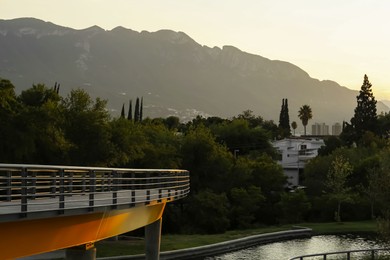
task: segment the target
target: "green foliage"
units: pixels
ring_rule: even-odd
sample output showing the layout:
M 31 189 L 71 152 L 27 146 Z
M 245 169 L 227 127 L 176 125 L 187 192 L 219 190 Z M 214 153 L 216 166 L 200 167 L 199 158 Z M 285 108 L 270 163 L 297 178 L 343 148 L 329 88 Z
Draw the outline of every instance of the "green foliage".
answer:
M 352 199 L 351 188 L 347 186 L 347 179 L 351 174 L 353 169 L 351 165 L 348 160 L 346 160 L 341 156 L 337 156 L 332 162 L 327 177 L 326 186 L 330 192 L 329 197 L 337 201 L 337 210 L 335 214 L 335 218 L 337 222 L 341 222 L 341 202 L 353 202 Z
M 238 188 L 234 188 L 230 191 L 231 217 L 232 228 L 248 228 L 252 226 L 256 219 L 255 214 L 259 209 L 261 205 L 265 200 L 265 197 L 263 196 L 260 188 L 252 185 L 247 188 L 247 189 L 242 187 Z
M 174 129 L 178 129 L 180 124 L 180 121 L 178 117 L 174 116 L 171 116 L 167 117 L 164 121 L 164 123 L 168 129 L 172 130 Z
M 191 190 L 196 193 L 202 189 L 210 189 L 219 192 L 225 191 L 225 184 L 226 180 L 223 176 L 232 169 L 233 161 L 233 157 L 226 147 L 216 142 L 215 138 L 212 134 L 210 130 L 201 125 L 200 126 L 190 131 L 184 136 L 181 149 L 182 158 L 182 167 L 189 170 L 191 173 Z
M 164 125 L 156 125 L 153 124 L 149 125 L 142 125 L 142 131 L 145 138 L 142 147 L 141 146 L 143 156 L 137 160 L 136 159 L 134 167 L 141 168 L 170 168 L 175 169 L 180 168 L 181 164 L 181 159 L 179 153 L 180 140 L 176 137 L 175 133 L 166 128 Z
M 231 152 L 234 153 L 234 151 L 239 155 L 245 155 L 254 150 L 262 152 L 269 152 L 273 149 L 269 141 L 270 138 L 268 134 L 263 128 L 259 127 L 251 128 L 250 126 L 250 122 L 244 119 L 234 119 L 231 121 L 222 123 L 211 127 L 211 128 L 217 139 L 219 143 L 225 143 Z
M 92 166 L 111 165 L 114 159 L 113 151 L 114 147 L 110 141 L 111 135 L 109 125 L 109 115 L 106 109 L 106 101 L 96 98 L 94 102 L 85 91 L 80 89 L 70 91 L 72 92 L 63 100 L 62 105 L 64 116 L 64 123 L 65 135 L 66 137 L 72 145 L 69 152 L 68 163 L 78 165 L 88 165 Z
M 120 119 L 115 119 L 110 122 L 111 142 L 113 145 L 113 153 L 114 155 L 110 165 L 120 167 L 134 167 L 136 161 L 141 160 L 145 155 L 143 147 L 146 141 L 146 138 L 144 134 L 142 125 L 136 124 L 132 121 L 119 118 Z
M 308 195 L 314 197 L 321 196 L 325 189 L 325 183 L 329 169 L 332 158 L 331 156 L 322 156 L 311 159 L 305 166 L 304 177 L 304 184 L 307 188 L 306 190 Z
M 14 90 L 15 88 L 12 83 L 8 80 L 0 78 L 0 108 L 1 114 L 10 112 L 14 111 L 17 107 L 15 106 L 17 105 L 16 96 Z
M 237 119 L 241 119 L 245 120 L 249 122 L 251 128 L 252 127 L 261 126 L 264 122 L 263 118 L 259 116 L 257 118 L 254 114 L 253 116 L 253 111 L 249 110 L 246 110 L 242 112 L 242 113 L 237 116 Z
M 378 117 L 378 130 L 379 134 L 382 138 L 387 139 L 390 137 L 390 113 L 383 113 L 385 114 L 380 114 Z
M 321 147 L 318 151 L 318 153 L 320 156 L 324 156 L 329 155 L 338 148 L 342 147 L 342 142 L 340 138 L 336 136 L 328 136 L 330 137 L 326 137 L 324 140 L 325 145 Z
M 308 213 L 311 207 L 311 204 L 308 199 L 304 191 L 302 190 L 298 190 L 294 192 L 284 193 L 281 196 L 280 206 L 282 210 L 283 214 L 283 218 L 284 222 L 289 223 L 299 223 L 303 222 L 304 218 Z
M 196 223 L 196 225 L 192 225 L 189 229 L 194 232 L 199 233 L 221 233 L 225 232 L 228 228 L 230 224 L 228 217 L 228 201 L 227 197 L 225 193 L 218 194 L 206 189 L 201 191 L 195 195 L 189 200 L 190 206 L 186 215 L 190 223 Z

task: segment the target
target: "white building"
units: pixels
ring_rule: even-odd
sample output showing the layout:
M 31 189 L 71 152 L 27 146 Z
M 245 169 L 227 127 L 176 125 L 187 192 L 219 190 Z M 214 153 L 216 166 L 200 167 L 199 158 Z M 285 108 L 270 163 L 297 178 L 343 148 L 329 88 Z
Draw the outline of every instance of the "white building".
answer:
M 325 145 L 323 140 L 318 138 L 289 138 L 273 142 L 273 147 L 277 149 L 277 150 L 281 156 L 278 162 L 283 168 L 285 174 L 288 178 L 288 187 L 295 187 L 300 185 L 300 174 L 303 170 L 307 161 L 317 156 L 318 154 L 318 150 L 320 147 Z

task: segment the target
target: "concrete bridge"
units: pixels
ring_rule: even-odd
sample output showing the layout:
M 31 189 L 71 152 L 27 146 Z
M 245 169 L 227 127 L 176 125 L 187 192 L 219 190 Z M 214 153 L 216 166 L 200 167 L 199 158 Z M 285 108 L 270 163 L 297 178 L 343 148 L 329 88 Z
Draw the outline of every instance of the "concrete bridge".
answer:
M 189 193 L 190 185 L 189 172 L 184 170 L 163 170 L 60 166 L 7 164 L 0 164 L 0 259 L 13 259 L 67 248 L 66 253 L 67 259 L 96 259 L 95 242 L 143 227 L 145 227 L 146 259 L 159 259 L 162 216 L 166 203 L 185 197 Z

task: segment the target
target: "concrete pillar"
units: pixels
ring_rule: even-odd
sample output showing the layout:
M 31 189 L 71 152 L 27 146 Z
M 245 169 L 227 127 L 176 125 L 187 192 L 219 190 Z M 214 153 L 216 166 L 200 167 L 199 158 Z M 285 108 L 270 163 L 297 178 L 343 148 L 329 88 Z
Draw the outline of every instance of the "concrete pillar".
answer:
M 145 258 L 147 260 L 159 260 L 160 258 L 160 254 L 161 234 L 162 218 L 160 218 L 160 219 L 150 224 L 145 227 L 145 244 L 146 242 L 145 249 L 146 247 Z
M 68 260 L 96 260 L 96 248 L 95 248 L 93 243 L 89 243 L 91 244 L 87 244 L 80 246 L 69 248 L 66 249 L 66 255 L 65 259 Z

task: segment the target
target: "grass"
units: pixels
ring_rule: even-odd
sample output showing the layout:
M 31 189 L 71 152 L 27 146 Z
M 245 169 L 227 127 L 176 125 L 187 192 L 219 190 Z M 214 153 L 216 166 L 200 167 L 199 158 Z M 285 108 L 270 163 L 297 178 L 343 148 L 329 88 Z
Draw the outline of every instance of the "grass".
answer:
M 222 234 L 204 235 L 163 235 L 161 243 L 161 251 L 167 251 L 180 249 L 194 247 L 216 243 L 235 239 L 258 234 L 287 230 L 291 229 L 292 225 L 282 225 L 280 226 L 276 226 L 253 229 L 243 230 L 228 231 Z M 323 223 L 302 223 L 298 225 L 301 226 L 308 227 L 313 229 L 313 235 L 328 234 L 355 233 L 377 232 L 376 221 L 359 221 L 361 222 Z M 96 243 L 98 257 L 116 256 L 125 255 L 144 254 L 144 239 L 134 239 L 114 241 L 103 241 Z

